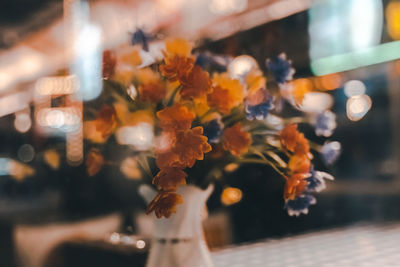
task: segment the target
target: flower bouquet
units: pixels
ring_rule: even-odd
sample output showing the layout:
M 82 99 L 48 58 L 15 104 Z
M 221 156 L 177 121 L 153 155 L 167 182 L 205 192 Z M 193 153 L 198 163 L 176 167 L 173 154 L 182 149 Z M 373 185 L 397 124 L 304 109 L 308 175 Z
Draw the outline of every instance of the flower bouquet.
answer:
M 149 63 L 147 59 L 149 47 L 146 37 L 143 33 L 133 38 L 134 45 L 113 51 L 105 51 L 103 57 L 104 89 L 99 101 L 103 104 L 97 110 L 91 111 L 92 118 L 84 121 L 84 132 L 92 147 L 87 155 L 86 163 L 89 175 L 94 175 L 107 160 L 101 152 L 101 145 L 114 136 L 116 141 L 131 148 L 138 170 L 151 177 L 153 186 L 157 191 L 148 202 L 147 213 L 154 213 L 158 219 L 164 217 L 174 220 L 174 215 L 185 200 L 181 189 L 190 183 L 204 188 L 215 179 L 215 173 L 225 168 L 233 169 L 242 164 L 262 164 L 271 166 L 285 181 L 283 196 L 286 209 L 290 215 L 306 214 L 310 205 L 316 202 L 313 194 L 325 188 L 325 179 L 334 179 L 330 174 L 314 170 L 312 162 L 314 149 L 330 165 L 340 153 L 340 143 L 329 142 L 322 146 L 312 143 L 299 131 L 296 122 L 313 124 L 317 135 L 330 136 L 336 125 L 334 112 L 326 111 L 318 114 L 290 117 L 279 116 L 287 103 L 299 111 L 305 92 L 295 89 L 290 82 L 294 73 L 291 63 L 284 54 L 267 60 L 262 69 L 251 56 L 241 56 L 234 59 L 204 53 L 192 54 L 193 45 L 183 39 L 169 39 L 157 43 L 160 51 Z M 168 238 L 160 238 L 160 242 L 168 243 Z

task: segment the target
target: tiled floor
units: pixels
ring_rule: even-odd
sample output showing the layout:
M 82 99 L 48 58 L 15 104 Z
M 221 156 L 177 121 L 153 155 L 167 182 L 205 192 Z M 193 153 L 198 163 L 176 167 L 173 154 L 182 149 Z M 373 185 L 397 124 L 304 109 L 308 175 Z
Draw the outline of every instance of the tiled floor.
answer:
M 382 226 L 356 226 L 322 231 L 274 240 L 268 240 L 261 242 L 229 248 L 214 252 L 212 256 L 216 267 L 303 267 L 307 266 L 324 267 L 363 267 L 400 266 L 400 224 L 390 224 Z

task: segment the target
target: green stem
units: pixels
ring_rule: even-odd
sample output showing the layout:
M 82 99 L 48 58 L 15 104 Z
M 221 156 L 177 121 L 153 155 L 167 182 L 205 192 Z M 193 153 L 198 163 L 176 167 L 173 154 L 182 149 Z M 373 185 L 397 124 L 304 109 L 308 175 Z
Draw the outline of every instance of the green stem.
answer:
M 265 164 L 269 165 L 279 174 L 283 177 L 285 177 L 285 174 L 276 167 L 271 161 L 262 159 L 241 159 L 236 162 L 240 163 L 244 163 L 257 164 Z
M 176 95 L 181 88 L 181 85 L 180 85 L 176 87 L 172 93 L 167 103 L 167 106 L 171 106 L 174 102 L 174 100 L 176 96 Z
M 285 122 L 289 124 L 294 123 L 309 123 L 309 120 L 303 117 L 292 117 L 294 118 L 285 119 Z

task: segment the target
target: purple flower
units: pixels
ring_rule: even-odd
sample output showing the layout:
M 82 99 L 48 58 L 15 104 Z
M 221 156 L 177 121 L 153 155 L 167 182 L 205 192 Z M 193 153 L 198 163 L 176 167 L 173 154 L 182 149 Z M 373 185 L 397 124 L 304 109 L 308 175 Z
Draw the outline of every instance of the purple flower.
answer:
M 148 53 L 149 49 L 149 42 L 152 38 L 153 37 L 149 34 L 145 33 L 142 29 L 138 28 L 133 34 L 132 32 L 131 40 L 131 44 L 134 45 L 138 44 L 142 45 L 143 50 L 147 51 Z
M 292 79 L 295 72 L 294 68 L 292 68 L 291 63 L 291 61 L 286 59 L 286 54 L 282 53 L 279 56 L 272 60 L 267 58 L 266 63 L 267 67 L 274 77 L 277 83 L 282 84 Z
M 268 114 L 268 112 L 274 108 L 273 97 L 270 97 L 263 102 L 259 104 L 255 105 L 248 105 L 246 104 L 245 112 L 246 114 L 246 118 L 249 120 L 258 119 L 256 120 L 261 120 L 266 118 Z
M 319 171 L 315 171 L 312 166 L 310 173 L 311 175 L 310 177 L 306 179 L 308 183 L 307 188 L 307 192 L 319 192 L 325 189 L 326 187 L 325 179 L 332 180 L 334 180 L 334 177 L 328 173 Z
M 307 194 L 303 195 L 301 195 L 292 200 L 288 200 L 285 204 L 285 208 L 290 216 L 296 216 L 296 217 L 302 214 L 308 214 L 308 209 L 310 205 L 312 205 L 316 204 L 316 200 L 314 196 Z
M 327 166 L 332 165 L 339 157 L 341 153 L 341 145 L 340 143 L 336 141 L 331 141 L 333 142 L 326 142 L 322 147 L 320 151 L 320 152 L 322 159 Z
M 203 126 L 204 131 L 204 135 L 208 138 L 208 142 L 211 143 L 217 143 L 219 140 L 222 134 L 223 130 L 223 125 L 221 121 L 217 119 L 213 119 L 213 120 L 206 122 Z
M 328 110 L 322 113 L 318 114 L 315 121 L 315 129 L 316 135 L 321 136 L 327 137 L 331 136 L 337 125 L 336 122 L 336 116 L 332 111 Z

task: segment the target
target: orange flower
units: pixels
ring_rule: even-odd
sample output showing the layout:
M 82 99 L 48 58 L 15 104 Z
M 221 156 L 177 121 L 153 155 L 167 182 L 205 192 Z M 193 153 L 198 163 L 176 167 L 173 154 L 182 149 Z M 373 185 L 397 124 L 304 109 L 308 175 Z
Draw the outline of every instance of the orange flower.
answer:
M 229 113 L 231 109 L 237 106 L 243 102 L 244 95 L 242 86 L 238 80 L 229 78 L 226 74 L 215 74 L 213 78 L 214 87 L 212 93 L 208 94 L 207 99 L 209 106 L 214 108 L 223 113 Z
M 103 156 L 98 149 L 91 149 L 88 154 L 85 162 L 89 176 L 92 176 L 98 173 L 101 169 L 104 164 L 104 158 Z
M 166 50 L 166 54 L 171 55 L 175 55 L 185 57 L 191 56 L 190 55 L 193 48 L 193 44 L 182 38 L 173 38 L 175 39 L 170 39 L 166 40 L 165 44 Z
M 160 121 L 160 127 L 165 131 L 172 131 L 185 130 L 190 128 L 191 124 L 195 117 L 195 114 L 186 107 L 180 104 L 176 104 L 171 107 L 167 107 L 160 111 L 156 114 Z
M 104 78 L 112 78 L 115 72 L 115 67 L 117 62 L 116 59 L 115 55 L 113 54 L 111 50 L 106 50 L 103 52 L 102 69 L 102 74 Z
M 97 126 L 97 121 L 95 120 L 91 120 L 93 121 L 87 121 L 83 122 L 83 128 L 84 138 L 90 140 L 91 142 L 98 143 L 103 143 L 107 140 L 108 136 L 104 137 L 103 138 L 103 134 L 99 131 L 97 129 L 96 124 Z
M 177 132 L 177 141 L 174 150 L 175 153 L 179 155 L 181 162 L 184 162 L 185 166 L 192 168 L 196 160 L 203 160 L 204 156 L 204 153 L 210 152 L 212 149 L 211 145 L 209 145 L 207 141 L 207 137 L 203 135 L 203 128 L 200 126 L 193 128 L 184 132 Z
M 311 165 L 310 160 L 307 155 L 308 154 L 294 154 L 290 159 L 288 165 L 289 170 L 290 168 L 291 173 L 295 173 L 293 174 L 299 173 L 308 174 L 310 171 L 310 167 Z
M 153 179 L 153 184 L 157 186 L 158 190 L 169 191 L 175 191 L 177 190 L 179 185 L 185 185 L 186 183 L 186 179 L 187 175 L 183 170 L 176 168 L 164 168 L 166 169 L 161 169 L 158 173 Z
M 306 178 L 309 176 L 306 174 L 295 174 L 288 178 L 287 177 L 286 183 L 284 189 L 284 199 L 287 200 L 292 200 L 297 196 L 301 195 L 307 187 L 307 183 Z
M 176 213 L 177 209 L 177 205 L 183 203 L 183 200 L 181 196 L 176 193 L 172 192 L 159 192 L 150 204 L 148 205 L 146 213 L 148 214 L 154 211 L 157 218 L 165 217 L 168 218 L 174 213 Z
M 298 133 L 297 137 L 297 141 L 296 146 L 294 150 L 294 153 L 297 154 L 305 154 L 305 155 L 309 153 L 310 151 L 308 140 L 305 137 L 303 133 Z
M 297 128 L 297 124 L 289 124 L 281 131 L 280 136 L 280 141 L 283 147 L 289 151 L 294 152 L 295 149 L 297 144 L 297 139 L 298 133 Z
M 112 134 L 115 129 L 117 125 L 116 114 L 115 109 L 112 107 L 107 105 L 103 105 L 99 113 L 98 114 L 95 125 L 96 125 L 96 130 L 101 133 L 103 138 L 107 138 Z
M 241 123 L 236 123 L 235 125 L 229 128 L 225 129 L 223 136 L 222 144 L 224 149 L 230 151 L 233 155 L 238 156 L 242 154 L 247 152 L 249 147 L 251 143 L 252 142 L 250 133 L 247 132 L 243 130 Z
M 165 60 L 165 64 L 160 66 L 160 70 L 162 75 L 166 77 L 171 82 L 179 80 L 189 73 L 189 71 L 193 68 L 194 64 L 194 60 L 191 58 L 176 56 L 172 56 L 168 57 L 165 57 L 164 62 Z
M 203 70 L 199 66 L 195 66 L 186 76 L 182 77 L 181 81 L 182 87 L 180 93 L 182 99 L 187 99 L 200 97 L 212 92 L 211 81 L 209 77 L 209 73 Z
M 203 134 L 203 128 L 199 126 L 185 131 L 180 131 L 176 132 L 176 141 L 172 147 L 169 151 L 157 154 L 156 157 L 157 166 L 161 169 L 168 167 L 172 167 L 183 168 L 187 167 L 191 168 L 195 164 L 196 160 L 203 160 L 204 154 L 211 151 L 212 147 L 208 144 L 207 139 Z
M 141 100 L 146 101 L 148 101 L 152 103 L 157 103 L 161 101 L 165 96 L 166 95 L 166 91 L 164 85 L 160 82 L 150 82 L 152 83 L 143 84 L 139 86 L 139 91 Z

